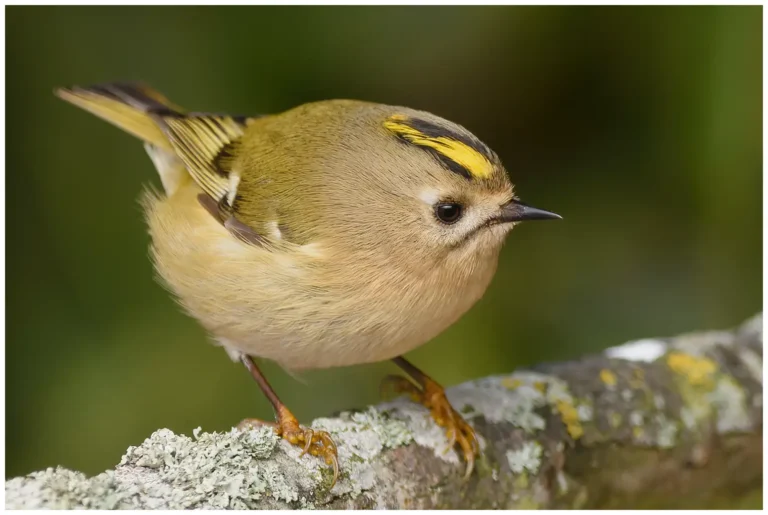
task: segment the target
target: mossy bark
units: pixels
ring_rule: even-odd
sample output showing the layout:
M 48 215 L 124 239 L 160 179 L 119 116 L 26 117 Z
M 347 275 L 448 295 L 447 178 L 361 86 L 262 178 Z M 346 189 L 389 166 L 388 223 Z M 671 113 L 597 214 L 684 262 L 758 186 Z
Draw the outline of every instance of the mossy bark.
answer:
M 630 343 L 574 362 L 546 365 L 504 376 L 486 378 L 452 388 L 448 396 L 480 434 L 483 453 L 470 480 L 461 480 L 464 467 L 455 451 L 443 452 L 448 441 L 423 408 L 402 400 L 315 421 L 313 426 L 331 431 L 338 445 L 342 476 L 332 490 L 326 465 L 277 439 L 267 427 L 245 433 L 198 433 L 188 437 L 160 429 L 138 447 L 131 447 L 115 469 L 91 478 L 57 467 L 6 481 L 6 508 L 520 508 L 759 508 L 762 479 L 762 318 L 759 314 L 734 331 L 707 332 Z

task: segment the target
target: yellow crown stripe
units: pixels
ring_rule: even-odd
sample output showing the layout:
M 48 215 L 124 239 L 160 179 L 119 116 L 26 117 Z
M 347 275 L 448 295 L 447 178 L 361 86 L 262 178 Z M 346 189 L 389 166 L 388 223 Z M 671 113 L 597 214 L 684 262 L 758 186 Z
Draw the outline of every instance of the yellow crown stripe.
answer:
M 431 137 L 404 123 L 405 117 L 401 115 L 394 115 L 384 122 L 384 127 L 399 136 L 416 145 L 431 148 L 453 161 L 468 171 L 471 176 L 480 179 L 487 179 L 493 174 L 493 166 L 484 155 L 468 145 L 455 139 L 445 136 Z

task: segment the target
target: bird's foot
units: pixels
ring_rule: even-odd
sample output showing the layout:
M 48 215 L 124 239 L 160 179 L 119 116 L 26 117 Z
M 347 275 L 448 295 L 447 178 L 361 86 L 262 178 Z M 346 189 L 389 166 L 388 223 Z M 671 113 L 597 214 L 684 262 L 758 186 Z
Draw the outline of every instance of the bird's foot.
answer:
M 277 422 L 267 422 L 257 419 L 245 419 L 238 424 L 238 429 L 245 430 L 256 426 L 267 425 L 272 426 L 278 435 L 293 445 L 303 448 L 301 455 L 308 453 L 315 456 L 324 458 L 326 464 L 330 465 L 334 472 L 331 488 L 335 485 L 339 472 L 337 448 L 328 432 L 320 430 L 314 430 L 301 425 L 289 410 L 283 404 L 278 411 Z
M 475 457 L 479 454 L 480 449 L 478 439 L 475 431 L 451 405 L 446 396 L 444 388 L 429 378 L 422 378 L 424 387 L 420 388 L 403 376 L 391 375 L 384 378 L 382 385 L 382 391 L 389 389 L 395 392 L 408 394 L 415 402 L 420 403 L 430 410 L 432 417 L 438 425 L 445 428 L 449 443 L 444 452 L 449 450 L 457 443 L 461 449 L 467 465 L 465 479 L 469 478 L 474 468 Z

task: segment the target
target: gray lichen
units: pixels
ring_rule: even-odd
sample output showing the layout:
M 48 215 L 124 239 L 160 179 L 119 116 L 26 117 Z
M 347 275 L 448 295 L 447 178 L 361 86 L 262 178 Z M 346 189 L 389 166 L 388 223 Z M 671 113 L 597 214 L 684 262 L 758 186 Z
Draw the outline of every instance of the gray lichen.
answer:
M 592 419 L 592 409 L 589 404 L 577 403 L 571 394 L 567 383 L 560 378 L 537 372 L 520 371 L 507 376 L 486 378 L 474 383 L 455 388 L 452 392 L 451 401 L 470 408 L 465 412 L 465 416 L 470 419 L 480 416 L 491 422 L 507 422 L 531 434 L 535 434 L 547 428 L 545 419 L 540 412 L 541 408 L 549 407 L 551 412 L 559 414 L 566 426 L 569 433 L 574 439 L 578 439 L 583 432 L 580 422 Z
M 113 509 L 121 505 L 122 500 L 126 494 L 118 492 L 118 488 L 114 479 L 114 473 L 107 472 L 91 479 L 86 478 L 84 474 L 57 467 L 33 473 L 25 477 L 14 478 L 6 482 L 6 509 L 13 509 Z
M 313 427 L 328 431 L 337 442 L 344 442 L 338 449 L 339 463 L 344 466 L 342 478 L 333 490 L 335 495 L 350 494 L 353 499 L 365 491 L 373 488 L 376 483 L 376 476 L 372 461 L 385 450 L 406 445 L 414 440 L 414 432 L 404 420 L 390 416 L 386 410 L 371 407 L 365 411 L 352 413 L 346 411 L 336 418 L 320 418 L 313 421 Z M 324 466 L 315 459 L 312 467 Z
M 525 471 L 535 474 L 537 473 L 541 464 L 542 448 L 538 442 L 534 441 L 532 442 L 525 442 L 521 448 L 516 450 L 507 450 L 506 456 L 511 472 L 519 474 Z
M 413 441 L 418 445 L 432 450 L 435 456 L 449 463 L 457 464 L 461 461 L 455 449 L 451 448 L 444 429 L 434 423 L 428 410 L 422 406 L 408 401 L 404 397 L 394 401 L 385 403 L 380 406 L 381 411 L 387 414 L 390 420 L 397 420 L 405 429 L 395 431 L 395 435 L 402 434 L 407 436 L 397 436 L 387 447 L 395 447 L 399 441 Z M 456 404 L 456 397 L 450 397 L 451 402 L 459 406 L 464 405 L 460 403 Z
M 708 397 L 717 415 L 716 420 L 716 426 L 719 433 L 747 430 L 751 427 L 752 421 L 746 406 L 747 399 L 745 391 L 731 376 L 723 376 L 718 380 L 714 389 L 708 396 Z
M 125 508 L 173 509 L 206 508 L 247 508 L 266 495 L 287 502 L 297 501 L 300 485 L 288 481 L 277 469 L 277 464 L 266 461 L 272 454 L 278 439 L 271 428 L 266 427 L 243 432 L 233 431 L 229 433 L 194 433 L 194 439 L 163 429 L 156 431 L 138 447 L 130 447 L 114 472 L 109 471 L 90 479 L 79 473 L 72 472 L 62 468 L 52 469 L 11 480 L 7 488 L 6 508 L 30 508 L 51 506 L 47 499 L 55 499 L 57 508 L 77 509 L 82 508 L 104 509 Z M 37 496 L 25 495 L 32 490 L 37 491 Z
M 662 413 L 657 413 L 654 417 L 654 421 L 656 433 L 656 445 L 661 448 L 672 448 L 676 444 L 676 440 L 679 428 L 677 423 L 669 419 Z
M 270 427 L 210 434 L 196 428 L 191 438 L 162 428 L 138 446 L 129 448 L 116 468 L 91 478 L 59 467 L 6 481 L 6 508 L 131 509 L 222 509 L 348 507 L 380 508 L 491 507 L 590 507 L 605 499 L 614 478 L 613 463 L 622 463 L 622 486 L 613 493 L 620 499 L 627 484 L 656 497 L 664 487 L 677 496 L 676 478 L 698 473 L 697 495 L 715 495 L 712 487 L 734 481 L 747 485 L 760 474 L 761 460 L 746 452 L 733 473 L 723 480 L 719 471 L 706 472 L 706 463 L 718 460 L 696 459 L 701 465 L 691 471 L 686 456 L 721 452 L 719 447 L 708 448 L 707 430 L 716 428 L 721 438 L 749 436 L 751 443 L 737 449 L 750 449 L 762 443 L 756 430 L 762 421 L 762 317 L 755 317 L 734 332 L 692 333 L 679 338 L 646 340 L 614 348 L 612 352 L 575 362 L 482 379 L 447 390 L 450 401 L 478 431 L 482 452 L 470 483 L 460 481 L 464 466 L 456 448 L 449 449 L 445 430 L 434 423 L 428 410 L 403 398 L 368 409 L 315 420 L 312 427 L 329 431 L 337 443 L 341 474 L 335 486 L 330 488 L 331 471 L 319 457 L 301 456 L 301 449 L 278 438 Z M 680 456 L 655 472 L 668 475 L 659 483 L 647 468 L 670 456 Z M 734 451 L 725 445 L 720 461 L 731 459 Z

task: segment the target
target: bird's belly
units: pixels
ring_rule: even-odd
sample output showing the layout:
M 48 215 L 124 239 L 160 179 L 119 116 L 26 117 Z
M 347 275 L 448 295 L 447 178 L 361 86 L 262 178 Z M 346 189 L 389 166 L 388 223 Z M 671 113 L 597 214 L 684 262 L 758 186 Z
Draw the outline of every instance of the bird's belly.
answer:
M 404 299 L 402 291 L 395 300 L 373 299 L 362 293 L 359 297 L 345 298 L 334 295 L 336 301 L 309 295 L 303 298 L 284 299 L 286 303 L 256 302 L 247 324 L 237 323 L 230 319 L 222 319 L 213 324 L 204 324 L 232 354 L 232 350 L 275 361 L 285 368 L 295 370 L 336 367 L 383 361 L 404 354 L 429 341 L 450 326 L 480 298 L 488 282 L 483 276 L 470 285 L 457 285 L 451 302 L 444 301 L 434 302 L 435 297 L 446 299 L 444 295 L 435 296 L 432 292 L 416 288 Z M 224 313 L 235 311 L 231 309 L 219 312 Z
M 256 334 L 218 338 L 218 342 L 226 348 L 231 357 L 240 353 L 272 360 L 289 370 L 298 370 L 340 367 L 382 361 L 404 354 L 428 341 L 430 337 L 423 338 L 405 335 L 399 339 L 391 338 L 383 334 L 354 335 L 329 333 L 325 335 L 293 333 L 278 337 L 261 334 Z
M 300 288 L 293 289 L 283 284 L 271 284 L 271 275 L 264 273 L 258 288 L 250 289 L 241 296 L 234 296 L 232 291 L 223 291 L 220 297 L 209 288 L 195 292 L 187 291 L 179 297 L 187 309 L 232 356 L 238 352 L 275 361 L 285 368 L 295 370 L 337 367 L 382 361 L 404 354 L 429 341 L 451 325 L 475 303 L 485 289 L 484 281 L 476 281 L 474 286 L 454 289 L 453 302 L 433 302 L 433 293 L 415 288 L 407 300 L 400 293 L 397 299 L 372 299 L 361 293 L 353 297 L 345 297 L 337 293 L 327 295 L 302 292 Z M 215 311 L 209 307 L 212 302 L 216 307 Z M 412 306 L 406 310 L 400 306 Z
M 259 303 L 261 309 L 253 313 L 249 331 L 243 331 L 241 324 L 218 324 L 218 330 L 211 326 L 211 332 L 219 338 L 220 343 L 229 349 L 275 361 L 288 369 L 296 370 L 345 366 L 382 361 L 404 354 L 429 341 L 450 326 L 476 302 L 485 290 L 489 278 L 481 277 L 471 285 L 456 289 L 453 302 L 433 302 L 433 296 L 415 289 L 410 300 L 400 297 L 389 302 L 373 301 L 363 298 L 340 300 L 336 302 L 327 302 L 322 299 L 308 297 L 291 305 L 297 311 L 286 317 L 281 306 L 277 304 L 264 308 L 269 303 Z M 381 306 L 396 306 L 400 305 L 421 306 L 409 309 L 382 309 Z
M 380 277 L 378 270 L 357 272 L 359 276 L 372 278 L 351 289 L 349 269 L 339 266 L 329 268 L 334 261 L 318 255 L 318 248 L 295 249 L 288 253 L 279 253 L 245 244 L 234 238 L 196 203 L 178 205 L 175 197 L 168 201 L 158 201 L 147 213 L 153 241 L 153 255 L 157 271 L 188 313 L 199 321 L 215 339 L 233 355 L 239 352 L 272 360 L 289 369 L 325 368 L 383 361 L 407 352 L 425 343 L 451 325 L 482 296 L 495 270 L 495 259 L 475 268 L 473 273 L 427 284 L 423 276 Z

